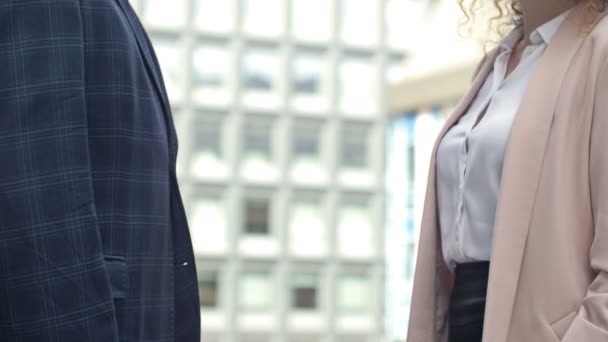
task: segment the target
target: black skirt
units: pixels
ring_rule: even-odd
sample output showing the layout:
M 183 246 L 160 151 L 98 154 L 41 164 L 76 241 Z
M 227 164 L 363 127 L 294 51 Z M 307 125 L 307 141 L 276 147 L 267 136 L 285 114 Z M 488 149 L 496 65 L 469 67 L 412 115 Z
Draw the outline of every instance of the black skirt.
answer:
M 455 282 L 450 301 L 449 314 L 450 342 L 481 342 L 483 333 L 484 317 L 489 271 L 489 262 L 475 262 L 473 263 L 465 263 L 456 265 L 455 278 Z

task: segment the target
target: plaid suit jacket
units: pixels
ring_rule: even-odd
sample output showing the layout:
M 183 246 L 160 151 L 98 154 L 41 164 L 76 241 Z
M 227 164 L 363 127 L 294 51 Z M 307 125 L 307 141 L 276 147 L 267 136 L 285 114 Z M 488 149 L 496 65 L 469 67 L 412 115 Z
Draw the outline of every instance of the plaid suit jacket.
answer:
M 196 271 L 190 238 L 175 174 L 177 141 L 162 77 L 149 40 L 126 0 L 3 0 L 0 4 L 0 341 L 17 342 L 126 342 L 199 342 L 200 326 Z

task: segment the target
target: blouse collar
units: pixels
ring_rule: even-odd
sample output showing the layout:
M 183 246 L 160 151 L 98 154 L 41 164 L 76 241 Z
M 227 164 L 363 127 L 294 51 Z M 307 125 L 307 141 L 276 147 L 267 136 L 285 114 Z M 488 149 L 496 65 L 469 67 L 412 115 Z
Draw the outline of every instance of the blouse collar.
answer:
M 547 22 L 536 29 L 532 32 L 530 37 L 531 45 L 535 46 L 544 44 L 548 45 L 556 34 L 562 24 L 565 20 L 570 10 L 569 10 Z M 501 41 L 500 46 L 503 51 L 507 50 L 508 51 L 512 50 L 522 37 L 523 35 L 523 29 L 522 25 L 518 25 Z

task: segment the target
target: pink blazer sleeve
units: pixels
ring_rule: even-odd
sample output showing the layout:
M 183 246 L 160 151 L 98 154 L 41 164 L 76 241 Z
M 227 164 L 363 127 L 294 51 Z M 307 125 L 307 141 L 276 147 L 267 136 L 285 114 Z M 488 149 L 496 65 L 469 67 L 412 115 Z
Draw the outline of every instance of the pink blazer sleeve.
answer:
M 595 235 L 590 254 L 591 268 L 598 273 L 589 288 L 577 316 L 563 338 L 562 342 L 601 341 L 607 341 L 608 333 L 608 59 L 601 69 L 599 74 L 596 88 L 592 127 L 589 165 L 590 169 L 590 183 L 592 198 L 593 215 L 595 227 Z

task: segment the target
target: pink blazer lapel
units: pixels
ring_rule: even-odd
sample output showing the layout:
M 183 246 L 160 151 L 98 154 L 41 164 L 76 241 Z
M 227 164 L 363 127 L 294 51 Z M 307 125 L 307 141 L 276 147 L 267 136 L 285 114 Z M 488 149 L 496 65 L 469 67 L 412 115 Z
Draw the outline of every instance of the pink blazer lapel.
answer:
M 502 176 L 502 183 L 496 218 L 486 310 L 486 317 L 484 328 L 484 341 L 503 342 L 507 340 L 509 327 L 520 273 L 522 260 L 535 200 L 536 190 L 539 183 L 543 161 L 561 88 L 569 67 L 585 36 L 580 29 L 578 12 L 576 8 L 570 14 L 547 48 L 535 73 L 530 82 L 513 125 L 507 148 Z
M 499 51 L 498 49 L 493 49 L 484 60 L 484 62 L 476 76 L 470 89 L 461 100 L 455 108 L 453 113 L 448 118 L 439 134 L 434 147 L 432 155 L 432 162 L 434 163 L 436 157 L 438 146 L 440 142 L 448 131 L 466 112 L 482 86 L 484 83 L 488 75 L 492 70 Z M 432 164 L 433 168 L 436 165 Z
M 447 309 L 448 289 L 450 281 L 446 265 L 442 258 L 437 212 L 436 193 L 436 156 L 439 143 L 449 129 L 467 110 L 493 67 L 497 53 L 496 51 L 490 54 L 474 81 L 470 91 L 462 99 L 444 125 L 440 132 L 433 149 L 429 170 L 421 228 L 420 243 L 413 292 L 410 325 L 408 332 L 408 341 L 438 341 L 438 334 L 445 334 L 445 328 Z

